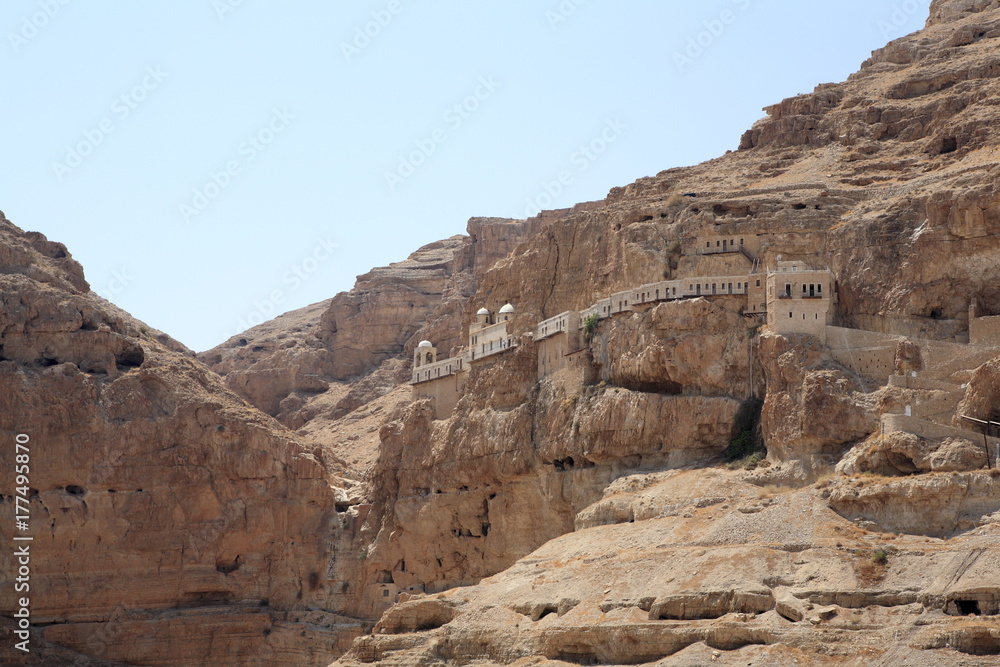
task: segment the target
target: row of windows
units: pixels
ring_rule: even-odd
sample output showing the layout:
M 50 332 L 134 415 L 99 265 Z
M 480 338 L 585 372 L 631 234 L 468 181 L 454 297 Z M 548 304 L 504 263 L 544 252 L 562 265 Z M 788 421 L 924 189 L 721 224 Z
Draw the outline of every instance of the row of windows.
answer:
M 735 283 L 719 283 L 689 284 L 687 291 L 683 296 L 721 295 L 732 294 L 745 294 L 750 287 L 750 283 L 744 283 L 740 281 Z M 679 294 L 679 287 L 668 287 L 664 288 L 658 288 L 654 291 L 634 293 L 634 303 L 644 303 L 654 300 L 677 298 Z M 601 306 L 600 311 L 603 316 L 607 316 L 614 312 L 620 312 L 629 306 L 632 302 L 627 298 L 622 298 L 617 301 L 617 308 L 614 304 Z M 762 286 L 759 278 L 756 282 L 757 287 Z
M 822 284 L 812 284 L 802 283 L 802 295 L 805 297 L 821 296 L 823 293 Z M 792 284 L 785 284 L 783 296 L 788 297 L 792 297 Z
M 564 317 L 557 322 L 556 321 L 554 331 L 556 332 L 560 332 L 565 330 L 567 326 L 567 321 Z M 545 325 L 540 331 L 540 335 L 543 337 L 548 335 L 549 329 L 549 325 Z
M 440 367 L 435 369 L 419 371 L 414 374 L 414 381 L 428 381 L 432 379 L 438 379 L 442 377 L 446 377 L 452 375 L 456 372 L 454 366 L 450 364 L 443 368 Z M 462 370 L 462 365 L 459 361 L 459 370 Z
M 736 247 L 736 239 L 723 239 L 721 240 L 716 240 L 715 246 L 724 248 L 729 247 Z M 712 248 L 711 241 L 706 241 L 706 248 Z M 739 238 L 739 246 L 745 245 L 743 238 Z
M 736 286 L 737 289 L 742 289 L 742 283 L 737 281 Z M 711 289 L 714 290 L 717 288 L 717 283 L 711 283 Z M 689 291 L 695 289 L 695 285 L 689 285 Z M 708 290 L 709 288 L 709 283 L 705 283 L 705 289 Z M 733 283 L 728 283 L 730 289 L 732 289 Z M 725 288 L 726 283 L 722 283 L 723 288 Z M 698 285 L 699 290 L 702 285 Z

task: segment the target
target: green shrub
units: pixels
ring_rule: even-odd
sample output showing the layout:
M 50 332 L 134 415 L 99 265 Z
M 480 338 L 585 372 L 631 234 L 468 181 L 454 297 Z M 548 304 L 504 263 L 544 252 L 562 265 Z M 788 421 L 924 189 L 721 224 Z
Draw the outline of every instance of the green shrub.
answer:
M 596 331 L 600 318 L 596 313 L 587 317 L 584 321 L 584 330 L 585 340 L 589 342 L 591 338 Z
M 876 548 L 871 555 L 871 559 L 874 564 L 878 565 L 883 566 L 887 565 L 888 561 L 888 554 L 886 550 L 882 548 Z

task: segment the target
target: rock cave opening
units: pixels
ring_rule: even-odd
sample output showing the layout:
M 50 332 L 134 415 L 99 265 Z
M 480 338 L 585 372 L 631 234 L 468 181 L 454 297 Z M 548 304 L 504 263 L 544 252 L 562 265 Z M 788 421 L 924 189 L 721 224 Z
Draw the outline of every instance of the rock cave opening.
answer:
M 241 556 L 239 554 L 231 563 L 223 560 L 217 560 L 216 566 L 216 570 L 224 575 L 228 575 L 238 570 L 241 566 Z
M 125 371 L 135 368 L 139 368 L 145 360 L 144 350 L 138 345 L 131 345 L 114 356 L 116 365 L 120 371 Z
M 558 608 L 554 605 L 547 605 L 538 611 L 538 616 L 533 620 L 537 621 L 549 615 L 558 613 Z
M 594 654 L 586 651 L 577 651 L 561 651 L 555 654 L 552 659 L 579 665 L 597 665 L 601 664 L 601 660 Z
M 585 458 L 578 460 L 570 456 L 563 459 L 559 459 L 555 460 L 551 463 L 557 471 L 566 471 L 578 468 L 583 469 L 595 467 L 596 464 Z
M 980 605 L 978 600 L 967 600 L 957 599 L 955 602 L 960 615 L 965 616 L 972 615 L 981 616 L 981 612 Z

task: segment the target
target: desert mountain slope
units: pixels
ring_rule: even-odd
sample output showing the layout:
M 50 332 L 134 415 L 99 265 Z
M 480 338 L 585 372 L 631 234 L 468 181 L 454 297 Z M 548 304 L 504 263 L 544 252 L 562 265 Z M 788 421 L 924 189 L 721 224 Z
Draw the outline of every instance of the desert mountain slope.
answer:
M 1000 499 L 996 439 L 984 438 L 966 417 L 997 421 L 1000 399 L 1000 244 L 1000 128 L 1000 3 L 990 0 L 935 0 L 926 29 L 881 48 L 849 79 L 773 105 L 726 156 L 690 168 L 672 169 L 612 191 L 606 199 L 523 221 L 472 219 L 468 234 L 425 246 L 403 262 L 362 275 L 353 290 L 254 328 L 197 357 L 89 294 L 82 272 L 63 247 L 0 220 L 0 416 L 4 433 L 32 438 L 31 534 L 35 536 L 35 664 L 71 664 L 74 659 L 153 665 L 374 664 L 397 665 L 661 664 L 666 665 L 996 665 L 1000 659 Z M 824 274 L 823 294 L 769 293 L 766 317 L 750 288 L 792 265 Z M 410 388 L 415 348 L 428 339 L 462 371 Z M 541 333 L 538 324 L 566 312 L 591 314 L 582 330 Z M 826 302 L 828 318 L 802 333 L 781 322 Z M 484 306 L 496 317 L 506 302 L 515 305 L 511 319 L 468 331 Z M 468 339 L 505 328 L 498 351 Z M 14 606 L 4 599 L 7 632 Z
M 695 167 L 671 170 L 613 191 L 602 204 L 537 222 L 539 230 L 482 276 L 468 312 L 506 300 L 518 306 L 513 333 L 532 332 L 540 320 L 608 301 L 609 295 L 659 281 L 742 275 L 786 262 L 832 270 L 837 298 L 828 340 L 777 334 L 749 315 L 745 296 L 667 302 L 607 318 L 586 345 L 590 376 L 535 376 L 540 343 L 529 338 L 490 366 L 472 370 L 452 417 L 440 420 L 427 402 L 414 403 L 383 428 L 380 456 L 370 477 L 379 530 L 365 561 L 371 590 L 402 591 L 371 636 L 358 640 L 342 664 L 508 663 L 552 660 L 580 664 L 628 664 L 662 659 L 664 664 L 994 664 L 999 653 L 994 562 L 997 556 L 995 472 L 996 442 L 987 455 L 980 436 L 960 416 L 994 417 L 998 393 L 997 344 L 969 332 L 1000 312 L 1000 294 L 992 278 L 999 265 L 998 133 L 1000 9 L 992 2 L 935 2 L 927 28 L 882 48 L 850 79 L 777 104 L 742 138 L 740 150 Z M 719 470 L 711 462 L 735 436 L 748 395 L 756 396 L 767 460 L 753 472 Z M 704 242 L 755 237 L 754 252 L 724 256 L 704 253 Z M 661 470 L 686 468 L 660 491 L 647 490 Z

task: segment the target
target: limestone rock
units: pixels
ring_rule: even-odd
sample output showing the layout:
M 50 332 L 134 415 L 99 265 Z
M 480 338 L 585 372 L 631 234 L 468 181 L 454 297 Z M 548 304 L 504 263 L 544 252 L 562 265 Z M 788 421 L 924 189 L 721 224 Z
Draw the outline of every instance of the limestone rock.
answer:
M 323 538 L 340 530 L 334 509 L 337 496 L 324 469 L 305 447 L 274 421 L 250 407 L 224 388 L 219 378 L 189 356 L 164 345 L 145 326 L 88 294 L 78 267 L 57 244 L 48 245 L 40 235 L 25 234 L 4 219 L 0 221 L 0 243 L 8 262 L 0 281 L 0 431 L 29 437 L 32 622 L 38 624 L 36 640 L 112 662 L 170 664 L 175 658 L 188 664 L 264 664 L 290 648 L 281 644 L 305 625 L 289 613 L 315 605 L 329 607 L 341 592 L 334 586 L 336 545 Z M 323 664 L 363 629 L 363 623 L 339 622 L 315 634 L 320 646 L 291 648 L 305 664 Z M 215 650 L 227 635 L 241 638 L 234 652 Z M 0 462 L 13 471 L 15 451 L 12 445 L 0 453 Z M 13 550 L 2 551 L 0 566 L 14 572 Z M 12 521 L 0 527 L 2 538 L 12 544 Z M 4 642 L 0 660 L 7 665 L 12 642 Z M 1 501 L 13 513 L 13 489 Z M 275 625 L 286 630 L 264 632 Z
M 986 466 L 987 456 L 982 442 L 977 443 L 961 438 L 927 439 L 911 433 L 897 431 L 872 438 L 854 448 L 837 466 L 838 471 L 848 474 L 857 474 L 868 472 L 889 476 L 914 474 L 921 472 L 959 472 L 979 470 Z
M 880 418 L 913 403 L 941 423 L 963 414 L 989 420 L 1000 393 L 1000 373 L 990 347 L 971 345 L 970 301 L 985 315 L 1000 314 L 996 234 L 1000 229 L 996 112 L 1000 7 L 994 0 L 936 0 L 926 28 L 879 49 L 851 78 L 772 105 L 731 154 L 694 167 L 672 169 L 611 191 L 605 199 L 519 221 L 474 219 L 467 235 L 424 246 L 405 261 L 361 275 L 355 289 L 247 331 L 198 357 L 91 295 L 78 266 L 59 245 L 0 222 L 0 422 L 7 433 L 28 432 L 39 442 L 34 510 L 40 515 L 38 635 L 49 656 L 153 664 L 324 664 L 349 649 L 339 664 L 584 664 L 965 665 L 995 662 L 1000 601 L 997 476 L 980 469 L 975 438 L 878 435 Z M 587 308 L 618 291 L 664 279 L 760 275 L 780 258 L 832 270 L 836 325 L 891 335 L 871 373 L 830 352 L 819 338 L 770 334 L 754 304 L 728 295 L 663 304 L 603 320 L 590 339 L 582 373 L 537 377 L 538 346 L 529 334 L 540 319 Z M 515 302 L 517 347 L 475 366 L 452 417 L 439 420 L 429 401 L 409 401 L 409 357 L 418 340 L 430 338 L 444 354 L 455 352 L 476 309 Z M 770 467 L 752 472 L 728 470 L 718 458 L 737 434 L 741 404 L 751 395 L 762 400 L 761 429 Z M 705 254 L 703 236 L 751 238 L 753 250 Z
M 863 391 L 864 387 L 858 380 L 836 366 L 817 348 L 807 340 L 792 341 L 779 335 L 766 333 L 760 337 L 759 356 L 767 383 L 767 392 L 763 407 L 761 425 L 770 456 L 777 461 L 798 461 L 808 470 L 838 457 L 844 444 L 867 435 L 876 428 L 876 417 L 871 400 Z
M 929 475 L 901 478 L 861 480 L 839 483 L 831 491 L 829 498 L 830 506 L 847 518 L 871 520 L 881 530 L 933 536 L 947 536 L 972 529 L 989 521 L 988 517 L 1000 509 L 1000 501 L 996 494 L 999 478 L 984 472 L 971 472 Z

